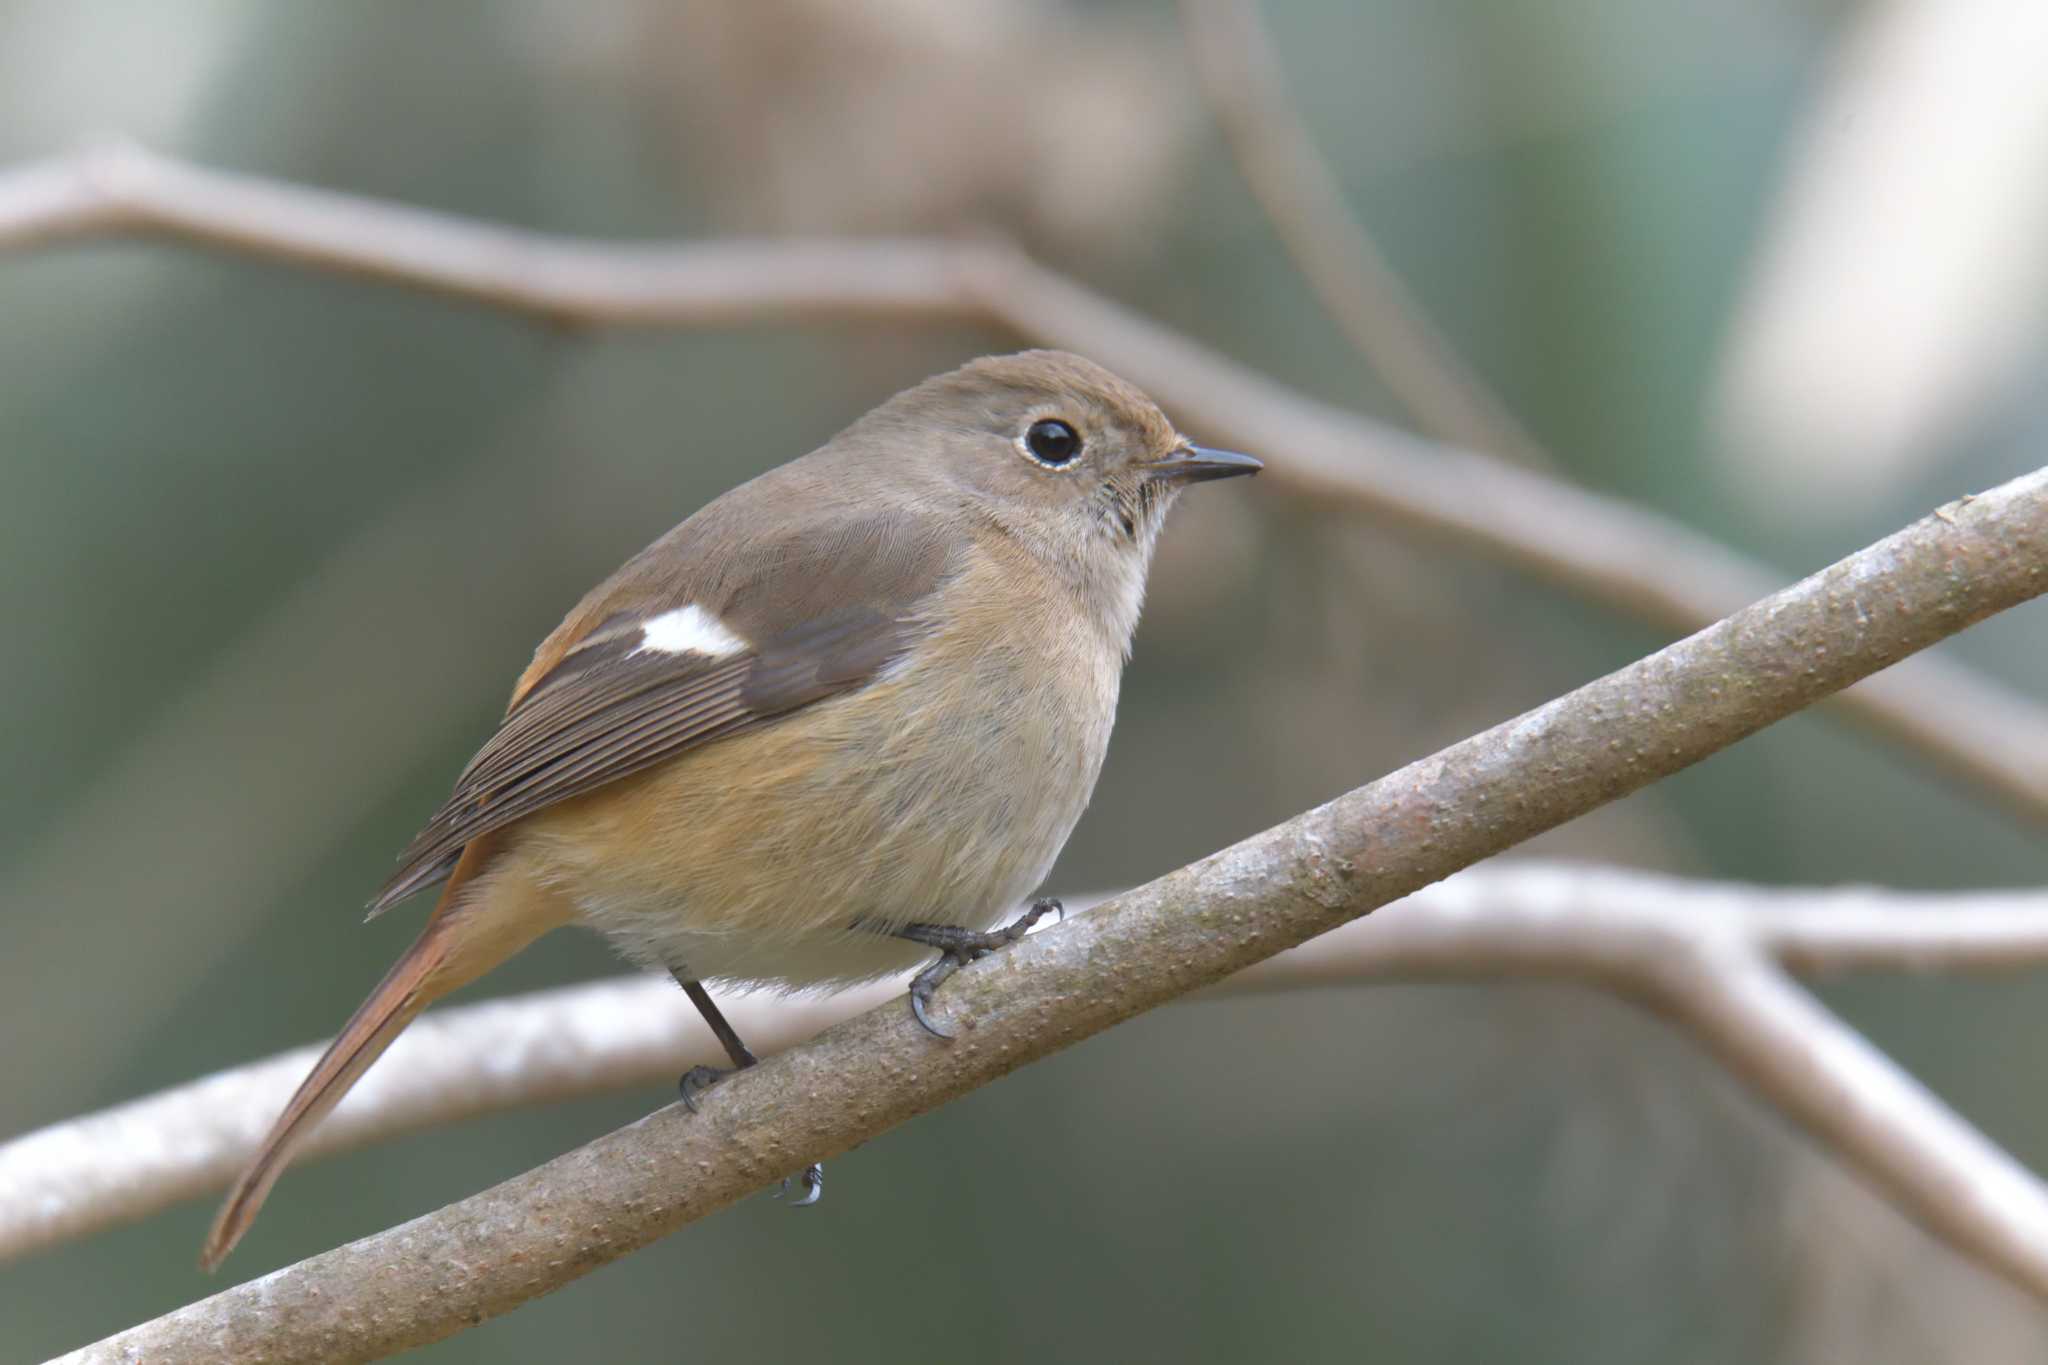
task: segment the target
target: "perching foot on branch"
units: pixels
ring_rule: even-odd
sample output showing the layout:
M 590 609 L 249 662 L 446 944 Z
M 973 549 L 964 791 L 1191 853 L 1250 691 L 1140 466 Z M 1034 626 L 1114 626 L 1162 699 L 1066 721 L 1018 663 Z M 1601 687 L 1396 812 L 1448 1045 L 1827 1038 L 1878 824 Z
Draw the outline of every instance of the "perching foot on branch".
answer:
M 690 1112 L 697 1113 L 696 1096 L 726 1077 L 757 1064 L 757 1060 L 700 983 L 678 968 L 672 973 L 726 1051 L 733 1064 L 729 1069 L 701 1065 L 693 1067 L 679 1078 L 678 1089 L 681 1101 Z M 804 1192 L 790 1207 L 806 1207 L 816 1204 L 822 1195 L 823 1174 L 821 1163 L 811 1163 L 801 1175 Z M 786 1178 L 781 1187 L 785 1192 L 789 1183 Z
M 678 1081 L 678 1090 L 681 1101 L 692 1114 L 698 1112 L 697 1096 L 718 1082 L 744 1068 L 740 1067 L 718 1068 L 699 1064 L 683 1074 Z
M 938 949 L 941 957 L 914 978 L 909 989 L 910 1008 L 917 1022 L 933 1036 L 949 1040 L 953 1035 L 937 1027 L 928 1016 L 928 1006 L 937 988 L 957 970 L 1023 938 L 1039 919 L 1049 913 L 1065 915 L 1059 899 L 1047 897 L 1036 899 L 1027 911 L 1012 923 L 994 931 L 977 931 L 951 925 L 931 924 L 911 924 L 887 931 L 890 935 Z

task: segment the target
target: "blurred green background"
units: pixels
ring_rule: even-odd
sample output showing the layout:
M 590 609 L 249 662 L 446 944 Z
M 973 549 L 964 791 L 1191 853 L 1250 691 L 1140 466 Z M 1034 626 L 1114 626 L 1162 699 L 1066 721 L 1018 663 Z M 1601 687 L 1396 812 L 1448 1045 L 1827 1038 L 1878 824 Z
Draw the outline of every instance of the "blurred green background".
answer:
M 810 448 L 893 390 L 1012 338 L 902 325 L 571 334 L 416 295 L 160 244 L 102 244 L 0 254 L 0 897 L 0 1134 L 16 1133 L 329 1034 L 410 938 L 417 907 L 363 928 L 357 908 L 494 720 L 532 646 L 592 581 L 721 489 Z M 1409 985 L 1167 1009 L 1011 1078 L 837 1161 L 825 1205 L 801 1217 L 759 1198 L 417 1357 L 428 1361 L 1245 1359 L 1574 1362 L 2023 1360 L 2048 1352 L 2048 1317 L 1908 1227 L 1661 1024 L 1588 990 L 1506 983 L 1491 988 Z M 657 4 L 655 0 L 273 7 L 242 0 L 0 2 L 0 167 L 114 132 L 213 165 L 564 233 L 643 239 L 754 233 L 1001 230 L 1060 268 L 1293 386 L 1397 420 L 1403 416 L 1327 321 L 1238 176 L 1198 97 L 1170 4 Z M 2003 380 L 1871 470 L 1728 454 L 1717 390 L 1803 125 L 1878 7 L 1816 0 L 1319 0 L 1269 6 L 1290 89 L 1366 227 L 1456 346 L 1579 480 L 1677 516 L 1798 576 L 1952 497 L 2038 465 L 2047 433 L 2039 330 L 2020 330 Z M 1106 775 L 1048 890 L 1074 894 L 1143 880 L 1628 661 L 1665 637 L 1452 549 L 1262 486 L 1184 503 L 1161 553 Z M 2039 834 L 1827 719 L 1804 717 L 1539 843 L 1542 851 L 1753 881 L 1963 887 L 2039 881 Z M 239 1280 L 458 1198 L 668 1101 L 657 1088 L 463 1125 L 293 1171 L 227 1273 Z M 1827 1000 L 2032 1167 L 2048 1169 L 2048 1106 L 2034 1077 L 2048 1004 L 2039 980 L 1863 979 L 1824 986 Z M 0 1269 L 0 1357 L 40 1359 L 210 1292 L 193 1259 L 211 1207 L 200 1203 Z M 2047 656 L 2038 608 L 1997 620 L 1946 649 L 2037 693 Z M 525 955 L 478 990 L 507 993 L 618 970 L 597 940 L 568 933 Z

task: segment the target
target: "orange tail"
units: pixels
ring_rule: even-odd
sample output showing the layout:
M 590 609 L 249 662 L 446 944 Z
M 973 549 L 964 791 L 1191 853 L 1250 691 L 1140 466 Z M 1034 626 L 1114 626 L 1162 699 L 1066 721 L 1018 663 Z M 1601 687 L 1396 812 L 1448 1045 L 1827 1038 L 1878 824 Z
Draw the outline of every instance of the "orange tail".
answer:
M 484 848 L 473 844 L 454 872 L 426 928 L 353 1015 L 296 1091 L 228 1194 L 210 1230 L 200 1257 L 202 1268 L 214 1271 L 251 1225 L 276 1179 L 314 1128 L 422 1009 L 434 1000 L 490 970 L 562 920 L 538 897 L 494 886 L 457 904 L 457 893 L 483 859 Z

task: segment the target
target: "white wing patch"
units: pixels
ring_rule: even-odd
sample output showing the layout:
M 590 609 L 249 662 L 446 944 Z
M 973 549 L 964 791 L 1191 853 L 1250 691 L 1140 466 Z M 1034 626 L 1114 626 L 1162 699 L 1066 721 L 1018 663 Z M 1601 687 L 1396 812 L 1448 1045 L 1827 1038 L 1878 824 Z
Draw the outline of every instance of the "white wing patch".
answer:
M 748 642 L 730 630 L 713 614 L 693 603 L 649 619 L 642 626 L 641 644 L 632 652 L 654 651 L 672 654 L 693 653 L 715 658 L 738 653 L 748 648 Z

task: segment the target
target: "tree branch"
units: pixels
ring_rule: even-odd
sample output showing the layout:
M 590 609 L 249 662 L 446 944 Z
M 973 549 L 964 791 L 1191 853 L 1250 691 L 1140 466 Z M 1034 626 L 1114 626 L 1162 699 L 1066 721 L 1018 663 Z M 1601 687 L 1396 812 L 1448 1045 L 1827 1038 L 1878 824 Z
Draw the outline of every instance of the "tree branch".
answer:
M 1293 393 L 997 244 L 924 240 L 730 242 L 667 246 L 593 244 L 184 165 L 125 145 L 0 172 L 0 249 L 91 237 L 154 235 L 414 289 L 561 325 L 711 326 L 744 323 L 867 320 L 994 323 L 1032 341 L 1086 353 L 1161 399 L 1191 431 L 1268 453 L 1267 482 L 1470 546 L 1609 606 L 1676 630 L 1696 630 L 1770 591 L 1781 578 L 1676 522 L 1480 454 L 1437 446 Z M 1915 753 L 2036 823 L 2048 824 L 2048 718 L 2037 705 L 1960 666 L 1927 657 L 1845 692 L 1839 707 L 1874 733 Z
M 1181 0 L 1182 25 L 1205 98 L 1229 145 L 1234 161 L 1320 305 L 1426 433 L 1443 440 L 1547 470 L 1555 462 L 1449 346 L 1347 205 L 1342 187 L 1287 94 L 1287 79 L 1272 40 L 1252 0 Z
M 1881 969 L 2009 970 L 2048 963 L 2048 892 L 1918 894 L 1865 888 L 1819 891 L 1705 883 L 1653 873 L 1565 863 L 1522 861 L 1481 865 L 1226 979 L 1202 997 L 1417 979 L 1487 979 L 1532 974 L 1576 979 L 1638 998 L 1695 998 L 1666 985 L 1674 971 L 1714 969 L 1739 947 L 1743 967 L 1775 961 L 1808 972 Z M 312 1137 L 302 1161 L 504 1110 L 669 1081 L 694 1064 L 719 1064 L 724 1052 L 668 978 L 637 975 L 433 1012 L 413 1026 Z M 226 1186 L 320 1051 L 315 1044 L 0 1143 L 0 1261 L 74 1239 Z M 769 1056 L 901 994 L 902 982 L 883 982 L 811 1001 L 744 995 L 721 1002 L 736 1027 Z M 1830 1142 L 1889 1196 L 1920 1216 L 1975 1169 L 1947 1159 L 1953 1140 L 1905 1165 L 1873 1159 L 1877 1130 L 1862 1128 Z M 1852 1106 L 1879 1125 L 1924 1132 L 1928 1120 L 1898 1122 L 1885 1096 L 1871 1095 Z M 1805 1110 L 1740 1059 L 1732 1069 L 1796 1115 Z M 1862 1094 L 1864 1073 L 1825 1075 L 1819 1092 Z M 1716 1020 L 1666 1005 L 1681 1027 L 1709 1034 Z M 1082 913 L 1102 898 L 1068 899 L 1069 912 Z M 1965 1121 L 1938 1109 L 1948 1129 Z
M 1705 757 L 1776 720 L 1981 619 L 2048 591 L 2048 470 L 2040 470 L 1913 526 L 1640 662 L 1065 922 L 955 976 L 945 994 L 956 1040 L 929 1039 L 895 1003 L 868 1012 L 725 1082 L 695 1115 L 674 1106 L 440 1211 L 221 1293 L 86 1349 L 104 1358 L 360 1361 L 441 1337 L 510 1308 L 1023 1065 L 1272 956 Z M 1960 1197 L 1933 1210 L 1943 1234 L 1992 1242 L 1987 1201 Z M 2048 1262 L 1999 1267 L 2035 1294 L 2048 1294 Z M 1999 1195 L 2025 1198 L 2034 1188 L 2022 1180 Z

